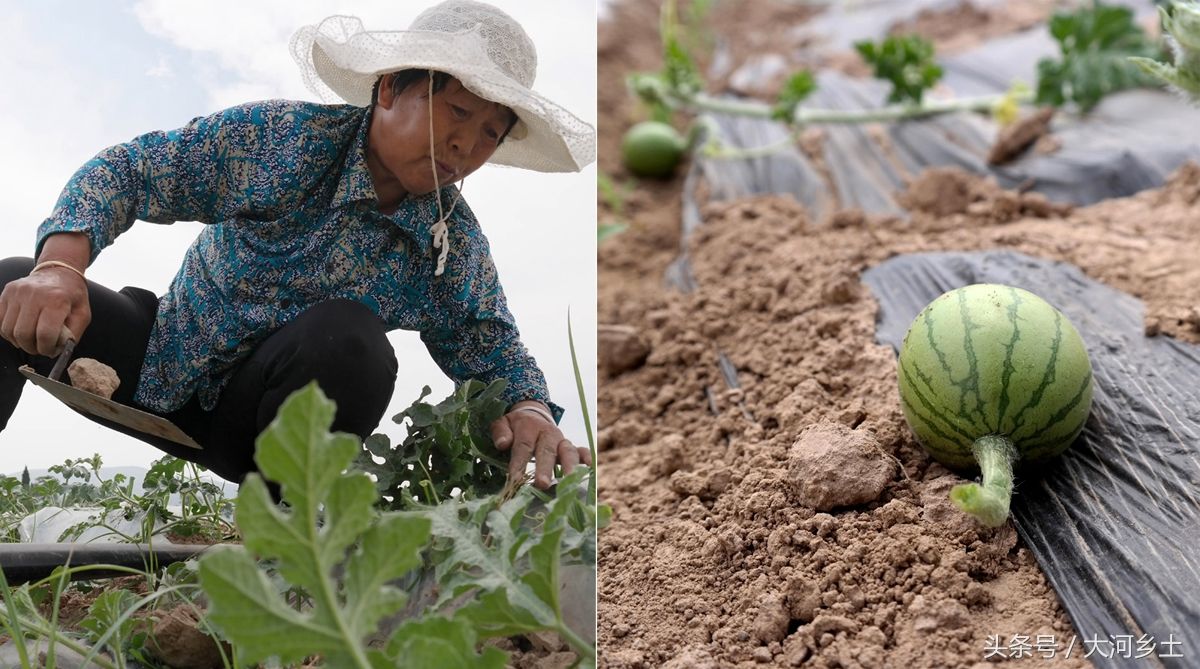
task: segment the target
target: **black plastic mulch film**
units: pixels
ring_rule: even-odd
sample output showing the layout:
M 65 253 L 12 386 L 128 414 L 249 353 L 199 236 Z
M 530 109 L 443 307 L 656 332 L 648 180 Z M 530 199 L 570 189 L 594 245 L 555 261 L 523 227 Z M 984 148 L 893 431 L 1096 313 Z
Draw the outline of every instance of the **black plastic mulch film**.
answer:
M 1096 381 L 1093 410 L 1082 437 L 1041 479 L 1019 470 L 1013 513 L 1015 525 L 1049 579 L 1078 631 L 1077 642 L 1128 639 L 1134 652 L 1089 654 L 1094 666 L 1180 669 L 1200 666 L 1200 347 L 1144 334 L 1141 302 L 1084 276 L 1077 267 L 1006 251 L 901 255 L 867 271 L 863 277 L 881 303 L 876 339 L 897 348 L 918 311 L 946 290 L 979 282 L 1007 283 L 1032 291 L 1066 313 L 1087 343 Z M 984 161 L 995 130 L 986 116 L 957 114 L 886 125 L 886 148 L 861 127 L 824 125 L 823 156 L 828 178 L 795 149 L 749 160 L 695 160 L 685 181 L 682 212 L 685 239 L 701 222 L 695 184 L 704 180 L 710 201 L 762 194 L 791 194 L 818 220 L 834 206 L 857 207 L 869 213 L 906 215 L 893 198 L 905 181 L 929 166 L 953 166 L 994 177 L 1002 186 L 1040 191 L 1052 200 L 1084 205 L 1162 185 L 1169 174 L 1188 160 L 1200 161 L 1200 111 L 1164 92 L 1141 90 L 1108 97 L 1086 118 L 1059 115 L 1052 130 L 1063 147 L 1049 155 L 1028 154 L 1007 166 L 992 168 Z M 941 60 L 947 86 L 961 96 L 1002 92 L 1015 78 L 1034 83 L 1037 59 L 1056 51 L 1045 26 L 992 40 L 969 52 Z M 827 17 L 808 29 L 844 41 L 879 37 L 896 18 L 954 2 L 923 0 L 910 3 L 876 3 Z M 881 106 L 886 86 L 821 71 L 818 91 L 805 103 L 817 107 L 851 109 Z M 774 144 L 787 135 L 785 127 L 769 121 L 713 115 L 724 145 L 745 148 Z M 694 287 L 685 245 L 678 260 L 667 272 L 667 280 L 686 292 Z M 1125 1 L 1142 16 L 1154 12 L 1152 2 Z M 748 64 L 740 77 L 771 76 Z M 1138 643 L 1154 645 L 1155 652 L 1141 653 Z

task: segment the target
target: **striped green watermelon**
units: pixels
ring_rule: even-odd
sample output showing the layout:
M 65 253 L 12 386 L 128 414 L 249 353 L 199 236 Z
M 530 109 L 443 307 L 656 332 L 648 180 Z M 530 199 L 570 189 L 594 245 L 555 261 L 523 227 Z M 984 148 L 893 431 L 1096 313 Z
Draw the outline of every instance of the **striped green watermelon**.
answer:
M 1001 508 L 989 509 L 985 524 L 1001 525 L 1007 517 L 1013 464 L 1033 465 L 1055 457 L 1069 447 L 1082 430 L 1090 411 L 1093 387 L 1092 370 L 1083 341 L 1064 314 L 1029 291 L 1005 285 L 977 284 L 947 292 L 928 305 L 915 319 L 907 333 L 898 358 L 899 390 L 906 421 L 934 460 L 961 472 L 983 471 L 984 487 L 959 486 L 951 495 L 962 506 L 980 503 L 978 496 L 995 494 L 1004 514 L 996 521 Z

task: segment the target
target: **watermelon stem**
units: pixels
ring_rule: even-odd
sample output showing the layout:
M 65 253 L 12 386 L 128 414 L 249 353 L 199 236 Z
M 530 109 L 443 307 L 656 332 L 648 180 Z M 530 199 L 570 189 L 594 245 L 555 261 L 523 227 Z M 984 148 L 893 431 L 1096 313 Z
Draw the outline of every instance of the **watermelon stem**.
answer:
M 1013 487 L 1013 463 L 1017 456 L 1016 448 L 1008 438 L 998 435 L 987 435 L 976 440 L 972 445 L 972 450 L 982 473 L 982 484 L 968 483 L 955 486 L 950 493 L 951 501 L 962 510 L 973 516 L 982 524 L 989 527 L 999 527 L 1007 521 Z

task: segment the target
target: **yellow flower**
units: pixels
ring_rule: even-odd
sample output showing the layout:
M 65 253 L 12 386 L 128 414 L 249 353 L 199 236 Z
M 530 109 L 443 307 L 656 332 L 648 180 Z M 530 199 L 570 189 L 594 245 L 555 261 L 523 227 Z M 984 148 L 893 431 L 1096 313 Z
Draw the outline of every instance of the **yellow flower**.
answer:
M 993 106 L 991 111 L 993 119 L 1001 126 L 1006 126 L 1012 123 L 1018 118 L 1020 100 L 1028 95 L 1030 89 L 1023 83 L 1018 81 L 1014 83 L 1004 95 Z
M 992 115 L 995 121 L 1001 126 L 1007 126 L 1015 121 L 1019 112 L 1019 107 L 1015 99 L 1010 95 L 1005 94 L 992 108 Z

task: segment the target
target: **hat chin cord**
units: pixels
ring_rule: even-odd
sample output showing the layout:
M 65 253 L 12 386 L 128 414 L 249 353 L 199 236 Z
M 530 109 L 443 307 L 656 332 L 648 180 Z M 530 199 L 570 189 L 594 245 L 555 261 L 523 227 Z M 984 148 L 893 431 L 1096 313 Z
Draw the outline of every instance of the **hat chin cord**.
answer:
M 441 250 L 437 260 L 434 276 L 441 276 L 444 271 L 449 249 L 448 226 L 448 218 L 453 212 L 461 196 L 461 185 L 453 201 L 449 212 L 443 212 L 441 199 L 437 165 L 434 156 L 433 97 L 433 74 L 430 69 L 428 83 L 428 109 L 430 152 L 431 166 L 435 187 L 434 195 L 439 214 L 439 220 L 431 227 L 431 233 L 433 237 L 433 248 Z M 461 181 L 465 186 L 465 178 Z

